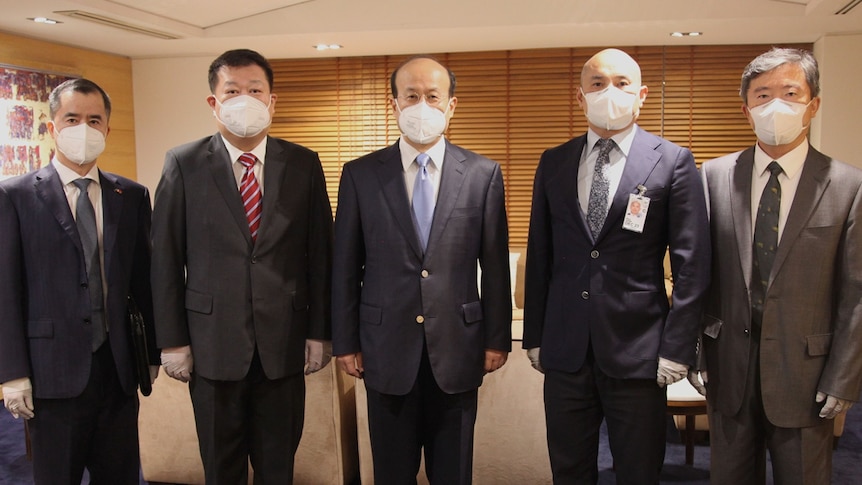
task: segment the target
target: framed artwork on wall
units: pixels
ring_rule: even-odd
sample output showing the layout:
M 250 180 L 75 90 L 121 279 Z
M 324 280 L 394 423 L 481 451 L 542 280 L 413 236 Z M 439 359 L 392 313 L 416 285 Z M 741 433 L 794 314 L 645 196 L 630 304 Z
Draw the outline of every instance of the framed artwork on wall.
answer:
M 0 180 L 23 174 L 40 168 L 51 162 L 55 150 L 53 140 L 48 132 L 47 124 L 50 119 L 48 97 L 53 89 L 66 80 L 78 77 L 74 75 L 37 70 L 0 64 Z

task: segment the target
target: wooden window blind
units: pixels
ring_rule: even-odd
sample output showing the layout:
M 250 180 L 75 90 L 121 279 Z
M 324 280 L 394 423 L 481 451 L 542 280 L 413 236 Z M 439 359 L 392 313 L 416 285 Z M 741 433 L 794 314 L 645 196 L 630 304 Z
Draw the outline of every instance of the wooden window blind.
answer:
M 450 141 L 500 162 L 504 174 L 511 247 L 526 246 L 534 174 L 541 152 L 585 132 L 588 126 L 576 99 L 582 65 L 601 48 L 563 48 L 434 54 L 436 58 L 456 73 L 458 104 L 447 134 Z M 395 142 L 400 135 L 389 104 L 389 77 L 393 69 L 408 56 L 373 56 L 367 57 L 312 59 L 283 59 L 271 61 L 275 74 L 274 90 L 278 98 L 271 134 L 307 146 L 319 153 L 327 180 L 327 188 L 335 211 L 342 164 Z M 691 149 L 698 163 L 750 146 L 756 140 L 742 112 L 738 90 L 742 70 L 753 58 L 769 49 L 771 45 L 727 45 L 723 46 L 655 46 L 622 48 L 639 62 L 649 93 L 637 123 L 644 129 Z M 788 46 L 812 49 L 812 44 L 793 44 Z

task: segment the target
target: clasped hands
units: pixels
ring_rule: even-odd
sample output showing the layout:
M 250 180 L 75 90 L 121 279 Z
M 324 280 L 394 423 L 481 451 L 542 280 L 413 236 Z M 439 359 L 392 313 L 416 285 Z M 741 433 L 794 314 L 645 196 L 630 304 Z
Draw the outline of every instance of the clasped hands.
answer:
M 689 367 L 687 365 L 678 363 L 659 357 L 658 360 L 658 366 L 656 379 L 657 383 L 660 387 L 664 387 L 682 379 L 686 376 Z M 540 347 L 527 349 L 527 355 L 532 367 L 538 371 L 544 373 L 540 360 Z

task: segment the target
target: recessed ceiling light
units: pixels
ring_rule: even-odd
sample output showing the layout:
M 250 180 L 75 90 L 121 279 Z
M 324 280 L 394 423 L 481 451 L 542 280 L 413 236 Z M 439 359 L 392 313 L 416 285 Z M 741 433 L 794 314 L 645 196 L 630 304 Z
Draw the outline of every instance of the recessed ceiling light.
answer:
M 48 24 L 58 24 L 62 23 L 62 22 L 52 19 L 44 17 L 36 17 L 32 18 L 27 19 L 37 23 Z
M 694 37 L 701 36 L 704 34 L 701 32 L 672 32 L 669 36 L 676 37 Z
M 320 51 L 325 50 L 335 50 L 340 49 L 343 47 L 341 45 L 337 44 L 318 44 L 313 46 L 315 49 Z

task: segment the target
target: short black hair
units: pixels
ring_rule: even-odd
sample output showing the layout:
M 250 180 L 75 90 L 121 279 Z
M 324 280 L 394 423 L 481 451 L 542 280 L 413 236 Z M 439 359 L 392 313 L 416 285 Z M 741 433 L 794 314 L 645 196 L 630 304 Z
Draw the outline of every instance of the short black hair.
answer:
M 209 68 L 208 76 L 209 86 L 212 94 L 214 93 L 218 82 L 218 72 L 223 67 L 243 67 L 251 65 L 258 65 L 263 69 L 266 75 L 270 91 L 272 91 L 274 78 L 272 69 L 267 59 L 257 52 L 249 49 L 237 49 L 227 51 L 222 54 L 212 62 Z
M 437 59 L 432 56 L 423 54 L 421 55 L 416 55 L 409 58 L 400 63 L 392 73 L 390 79 L 391 89 L 393 97 L 397 97 L 398 93 L 396 83 L 396 77 L 398 72 L 402 67 L 411 62 L 418 59 L 429 59 L 437 63 L 442 67 L 445 68 L 449 76 L 450 84 L 448 95 L 450 98 L 454 97 L 456 85 L 456 78 L 454 73 L 449 68 L 445 66 Z
M 803 70 L 810 91 L 810 95 L 812 99 L 820 95 L 820 77 L 818 64 L 812 53 L 802 49 L 773 47 L 770 51 L 761 54 L 749 63 L 742 74 L 740 93 L 742 99 L 747 105 L 747 96 L 751 81 L 762 74 L 773 70 L 785 64 L 796 64 Z
M 82 78 L 76 78 L 64 82 L 57 86 L 49 95 L 49 111 L 52 121 L 60 109 L 61 103 L 60 98 L 65 92 L 72 91 L 87 94 L 99 93 L 102 97 L 107 117 L 109 120 L 111 112 L 111 102 L 107 93 L 99 86 L 95 82 Z

